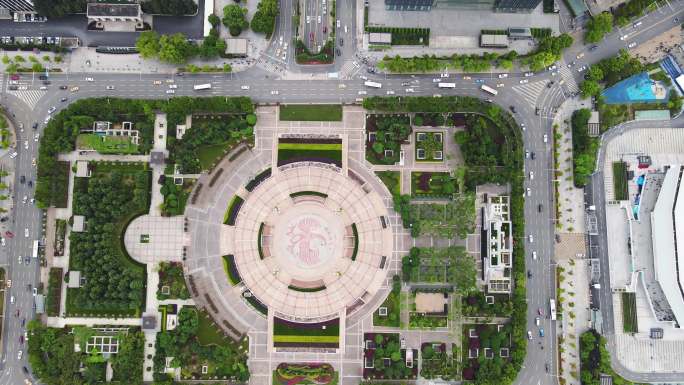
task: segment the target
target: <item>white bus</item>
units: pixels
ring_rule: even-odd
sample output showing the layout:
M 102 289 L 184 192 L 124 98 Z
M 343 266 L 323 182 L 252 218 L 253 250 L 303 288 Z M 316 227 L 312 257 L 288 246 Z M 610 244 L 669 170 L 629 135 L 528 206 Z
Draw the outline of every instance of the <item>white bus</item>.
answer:
M 38 256 L 39 246 L 39 242 L 38 240 L 34 240 L 33 242 L 32 255 L 33 258 L 37 258 Z
M 493 95 L 497 95 L 498 93 L 498 91 L 488 86 L 483 84 L 482 86 L 481 84 L 481 90 L 482 90 L 489 93 Z
M 448 83 L 440 82 L 438 85 L 439 88 L 455 88 L 456 84 L 454 83 Z
M 552 320 L 556 320 L 556 310 L 555 301 L 554 299 L 550 299 L 549 303 L 550 307 L 550 319 Z
M 194 85 L 194 90 L 199 91 L 197 90 L 202 90 L 211 89 L 212 87 L 211 83 L 206 83 L 208 84 L 202 84 Z
M 375 82 L 371 81 L 366 81 L 365 80 L 364 85 L 368 87 L 378 88 L 382 88 L 382 84 L 380 83 Z

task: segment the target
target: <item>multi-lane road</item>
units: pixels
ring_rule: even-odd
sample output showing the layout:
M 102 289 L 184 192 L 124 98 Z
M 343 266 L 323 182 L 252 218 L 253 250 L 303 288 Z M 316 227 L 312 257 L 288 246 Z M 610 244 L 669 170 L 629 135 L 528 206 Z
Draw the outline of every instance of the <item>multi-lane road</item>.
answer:
M 551 181 L 553 173 L 551 134 L 553 110 L 568 97 L 569 91 L 557 81 L 562 76 L 574 76 L 578 82 L 580 75 L 574 67 L 554 76 L 549 70 L 529 78 L 529 84 L 520 84 L 523 74 L 511 74 L 506 80 L 490 75 L 474 74 L 468 79 L 453 74 L 449 81 L 457 83 L 455 89 L 439 89 L 432 80 L 435 75 L 397 76 L 372 76 L 384 85 L 382 89 L 369 89 L 358 79 L 292 81 L 276 79 L 269 73 L 257 68 L 236 74 L 175 76 L 171 74 L 96 74 L 76 73 L 52 75 L 50 89 L 44 94 L 37 94 L 40 98 L 32 110 L 26 102 L 27 93 L 7 91 L 7 79 L 1 86 L 0 100 L 16 125 L 22 122 L 26 130 L 18 133 L 14 199 L 16 208 L 11 215 L 15 238 L 9 239 L 2 258 L 13 284 L 6 297 L 8 309 L 3 329 L 3 349 L 0 385 L 23 383 L 22 367 L 26 365 L 26 354 L 18 360 L 18 351 L 26 348 L 18 343 L 22 332 L 21 319 L 33 317 L 33 296 L 27 289 L 28 284 L 37 285 L 38 267 L 34 259 L 30 265 L 18 264 L 17 255 L 30 255 L 32 240 L 41 236 L 41 220 L 39 209 L 22 203 L 23 195 L 32 196 L 32 189 L 19 181 L 23 174 L 27 180 L 35 180 L 35 170 L 31 163 L 37 152 L 31 128 L 34 122 L 42 122 L 52 105 L 59 110 L 76 99 L 105 96 L 135 98 L 167 98 L 167 84 L 153 85 L 154 80 L 173 78 L 178 87 L 175 96 L 246 95 L 261 103 L 283 102 L 287 103 L 352 102 L 362 97 L 375 95 L 382 96 L 393 90 L 396 95 L 408 95 L 402 83 L 410 82 L 417 95 L 466 95 L 487 98 L 507 109 L 515 107 L 515 119 L 526 127 L 523 133 L 525 149 L 536 153 L 535 159 L 525 159 L 525 188 L 531 188 L 525 204 L 526 228 L 525 239 L 518 240 L 526 243 L 526 263 L 532 277 L 527 282 L 528 328 L 535 336 L 528 346 L 528 353 L 517 384 L 556 384 L 556 363 L 555 326 L 546 316 L 542 317 L 542 326 L 547 332 L 544 338 L 538 337 L 535 319 L 539 308 L 548 316 L 548 300 L 555 296 L 555 281 L 552 273 L 554 236 L 551 210 L 554 206 Z M 583 63 L 588 64 L 613 55 L 627 43 L 618 37 L 625 35 L 624 31 L 615 31 L 593 50 L 578 43 L 566 52 L 566 62 L 572 62 L 580 52 L 584 52 Z M 342 59 L 333 66 L 322 66 L 315 71 L 328 71 L 332 68 L 338 69 L 353 58 L 356 46 L 355 31 L 355 4 L 340 1 L 337 5 L 337 14 L 342 26 L 348 25 L 350 38 L 345 38 Z M 681 17 L 681 3 L 675 3 L 675 11 L 667 15 L 645 17 L 641 26 L 631 31 L 630 41 L 641 42 L 671 27 L 675 17 Z M 285 41 L 292 41 L 292 27 L 287 27 L 286 20 L 292 16 L 281 14 L 270 48 L 279 43 L 279 36 L 283 35 Z M 496 96 L 485 95 L 480 89 L 479 78 L 491 87 L 504 83 Z M 200 92 L 193 91 L 192 85 L 211 82 L 213 89 Z M 59 85 L 79 86 L 79 92 L 59 90 Z M 36 78 L 28 87 L 36 91 L 40 85 Z M 15 295 L 16 304 L 8 304 L 10 295 Z M 29 238 L 23 237 L 25 228 L 29 229 Z M 105 90 L 106 85 L 114 85 L 114 90 Z M 537 260 L 532 259 L 532 251 L 537 251 Z M 529 179 L 529 171 L 534 172 L 534 180 Z M 29 139 L 28 151 L 22 144 Z M 548 136 L 549 143 L 544 143 L 544 133 Z M 95 81 L 86 81 L 85 77 L 92 77 Z M 250 85 L 248 90 L 242 89 L 242 85 Z M 550 80 L 556 80 L 552 86 L 548 87 Z M 549 374 L 544 368 L 549 363 Z M 21 314 L 14 318 L 17 309 Z M 534 113 L 539 106 L 540 114 Z M 294 55 L 289 53 L 289 62 Z

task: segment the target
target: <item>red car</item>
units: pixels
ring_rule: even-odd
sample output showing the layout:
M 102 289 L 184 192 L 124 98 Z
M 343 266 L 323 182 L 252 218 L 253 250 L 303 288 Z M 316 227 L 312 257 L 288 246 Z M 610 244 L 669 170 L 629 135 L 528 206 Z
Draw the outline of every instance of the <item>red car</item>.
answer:
M 8 231 L 5 234 L 7 237 L 12 238 L 14 237 L 14 234 L 12 232 Z
M 19 339 L 19 343 L 22 344 L 23 344 L 24 340 L 24 338 L 22 334 Z
M 538 313 L 539 315 L 543 315 L 543 311 L 542 308 L 538 308 Z
M 11 75 L 10 79 L 13 80 L 19 80 L 20 78 L 20 76 L 16 74 L 12 74 L 14 75 Z
M 327 27 L 325 27 L 324 26 L 323 31 L 324 34 L 327 33 Z

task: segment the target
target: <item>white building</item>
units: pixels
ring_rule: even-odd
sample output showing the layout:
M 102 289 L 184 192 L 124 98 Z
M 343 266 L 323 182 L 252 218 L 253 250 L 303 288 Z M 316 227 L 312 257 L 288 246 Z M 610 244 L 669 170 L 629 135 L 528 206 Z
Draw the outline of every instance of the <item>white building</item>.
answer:
M 512 227 L 510 219 L 510 201 L 509 196 L 489 196 L 488 201 L 483 210 L 484 220 L 483 237 L 486 237 L 486 242 L 483 242 L 483 255 L 484 279 L 489 293 L 511 293 L 512 248 Z

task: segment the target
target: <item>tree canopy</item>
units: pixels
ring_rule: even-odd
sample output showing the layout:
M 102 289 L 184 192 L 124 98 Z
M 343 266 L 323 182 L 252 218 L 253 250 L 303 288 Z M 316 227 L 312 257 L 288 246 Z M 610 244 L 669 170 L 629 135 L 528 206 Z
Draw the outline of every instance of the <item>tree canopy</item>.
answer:
M 141 5 L 143 12 L 150 14 L 172 15 L 177 16 L 188 15 L 192 15 L 196 13 L 199 8 L 194 0 L 146 0 L 141 2 Z
M 604 36 L 612 31 L 613 19 L 613 14 L 606 12 L 604 12 L 597 15 L 586 24 L 585 31 L 584 40 L 588 43 L 594 43 L 598 42 L 603 39 Z
M 33 2 L 36 12 L 41 15 L 46 16 L 49 18 L 58 18 L 67 15 L 77 13 L 85 13 L 88 1 L 89 0 L 34 0 Z
M 258 5 L 255 13 L 251 21 L 251 27 L 253 31 L 266 34 L 267 38 L 271 36 L 274 30 L 276 17 L 279 13 L 277 0 L 261 0 Z
M 223 24 L 229 28 L 229 33 L 233 36 L 239 36 L 243 29 L 247 28 L 250 25 L 246 19 L 247 9 L 240 6 L 236 4 L 229 4 L 224 7 L 223 12 Z

